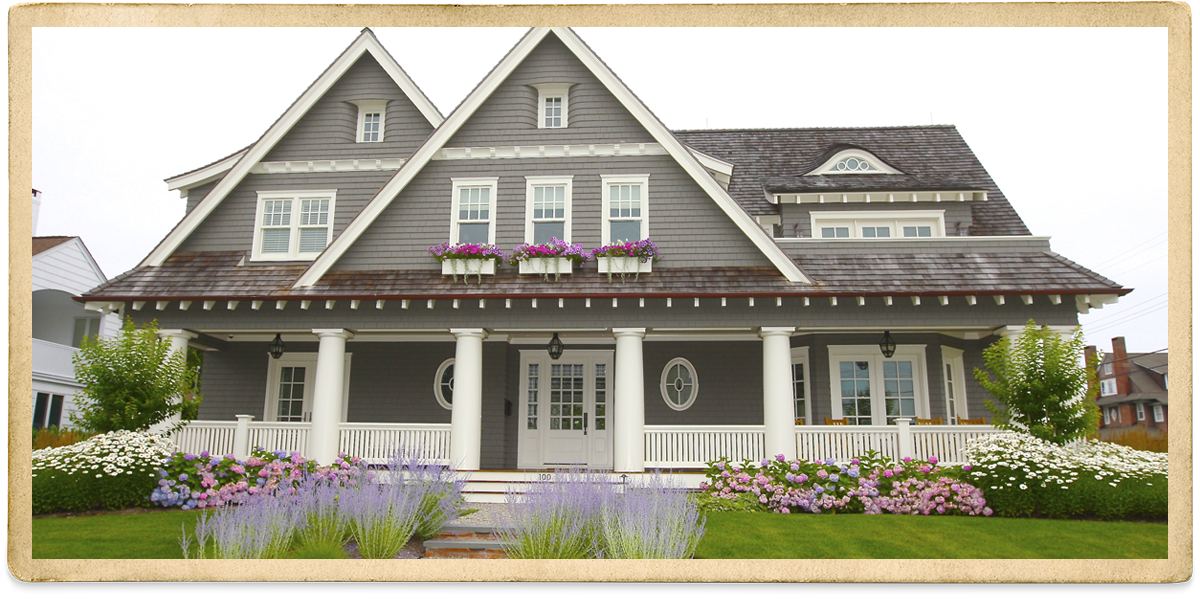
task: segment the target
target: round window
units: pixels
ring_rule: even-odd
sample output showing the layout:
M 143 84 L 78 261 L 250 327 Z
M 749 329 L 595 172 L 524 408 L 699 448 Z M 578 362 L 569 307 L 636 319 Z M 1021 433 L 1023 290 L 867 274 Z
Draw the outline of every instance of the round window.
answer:
M 453 400 L 454 378 L 454 359 L 452 358 L 444 361 L 439 367 L 436 373 L 434 384 L 435 397 L 440 405 L 447 409 L 451 409 Z
M 660 383 L 660 389 L 664 400 L 668 406 L 675 410 L 682 411 L 690 407 L 696 399 L 698 388 L 698 383 L 695 369 L 689 361 L 683 358 L 675 358 L 668 362 L 663 371 Z

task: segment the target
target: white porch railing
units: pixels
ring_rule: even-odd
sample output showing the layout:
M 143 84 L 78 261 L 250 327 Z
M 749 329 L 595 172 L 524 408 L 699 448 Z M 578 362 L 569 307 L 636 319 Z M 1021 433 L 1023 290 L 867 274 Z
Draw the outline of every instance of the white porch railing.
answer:
M 198 454 L 204 450 L 217 455 L 231 454 L 243 459 L 254 448 L 261 447 L 269 451 L 298 452 L 306 456 L 311 426 L 310 422 L 253 422 L 246 416 L 244 423 L 237 421 L 192 421 L 175 435 L 175 440 L 181 451 Z M 339 439 L 339 451 L 348 455 L 360 457 L 374 464 L 385 463 L 400 448 L 419 452 L 423 459 L 440 462 L 448 461 L 449 453 L 450 424 L 380 423 L 341 423 Z
M 297 452 L 303 455 L 307 454 L 309 434 L 311 427 L 311 422 L 250 422 L 248 429 L 248 445 L 250 449 L 261 447 L 269 452 L 284 451 L 290 453 Z
M 74 369 L 73 358 L 78 349 L 72 347 L 37 339 L 32 339 L 32 354 L 31 359 L 33 372 L 70 380 L 74 380 Z
M 797 459 L 804 461 L 824 460 L 831 458 L 840 461 L 845 461 L 873 450 L 890 459 L 899 458 L 899 426 L 796 426 Z
M 362 458 L 372 464 L 385 464 L 398 450 L 403 449 L 409 452 L 419 452 L 420 458 L 441 463 L 448 461 L 450 453 L 450 424 L 380 423 L 342 423 L 340 433 L 339 450 L 344 453 Z
M 992 425 L 956 425 L 950 426 L 928 425 L 914 425 L 910 427 L 912 442 L 912 458 L 927 459 L 931 456 L 937 456 L 940 462 L 948 464 L 963 464 L 965 460 L 964 449 L 968 441 L 989 434 L 998 433 Z
M 237 421 L 205 421 L 193 420 L 175 435 L 175 440 L 181 452 L 197 454 L 204 451 L 221 456 L 234 453 L 234 437 L 237 425 Z
M 738 462 L 745 460 L 757 460 L 763 458 L 764 436 L 764 427 L 759 425 L 695 426 L 657 426 L 645 426 L 644 462 L 647 468 L 703 468 L 708 461 L 716 460 L 722 456 Z

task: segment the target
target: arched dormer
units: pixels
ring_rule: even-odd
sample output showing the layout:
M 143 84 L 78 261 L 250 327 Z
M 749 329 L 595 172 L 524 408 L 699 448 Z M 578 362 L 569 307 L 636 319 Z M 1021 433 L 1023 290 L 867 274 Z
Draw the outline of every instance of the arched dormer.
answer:
M 835 153 L 817 168 L 805 174 L 806 176 L 817 175 L 872 174 L 903 174 L 868 151 L 858 148 L 848 148 Z

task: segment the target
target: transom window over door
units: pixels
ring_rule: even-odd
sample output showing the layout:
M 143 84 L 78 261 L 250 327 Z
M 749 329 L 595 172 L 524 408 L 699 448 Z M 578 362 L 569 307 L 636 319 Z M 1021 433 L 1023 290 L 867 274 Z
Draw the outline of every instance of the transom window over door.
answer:
M 325 250 L 332 237 L 332 227 L 336 196 L 336 191 L 315 191 L 311 192 L 259 192 L 258 212 L 255 236 L 252 246 L 252 260 L 312 260 Z
M 466 179 L 455 178 L 452 183 L 454 188 L 452 204 L 451 244 L 463 243 L 493 244 L 495 237 L 495 214 L 494 205 L 498 178 Z
M 602 176 L 602 195 L 605 224 L 602 233 L 602 243 L 606 245 L 620 243 L 635 242 L 649 237 L 648 220 L 648 174 L 634 176 Z
M 525 242 L 535 244 L 544 244 L 555 238 L 569 243 L 571 238 L 571 210 L 572 176 L 527 177 L 527 191 L 526 214 L 527 218 Z

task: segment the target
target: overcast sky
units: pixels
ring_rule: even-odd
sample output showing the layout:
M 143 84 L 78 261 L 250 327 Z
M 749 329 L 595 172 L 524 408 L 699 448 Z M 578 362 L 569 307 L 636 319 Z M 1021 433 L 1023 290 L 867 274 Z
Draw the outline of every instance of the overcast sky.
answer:
M 1035 235 L 1050 236 L 1053 250 L 1136 291 L 1115 305 L 1082 317 L 1088 342 L 1110 350 L 1110 337 L 1125 335 L 1130 351 L 1151 351 L 1167 347 L 1166 196 L 1167 69 L 1165 29 L 583 29 L 576 31 L 670 129 L 871 126 L 954 124 Z M 358 29 L 170 29 L 40 28 L 34 30 L 34 187 L 44 192 L 37 235 L 80 235 L 109 278 L 135 267 L 183 216 L 185 204 L 162 180 L 219 159 L 255 141 L 355 37 Z M 382 43 L 446 116 L 523 35 L 524 29 L 412 29 L 373 28 Z

